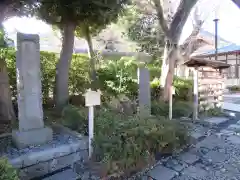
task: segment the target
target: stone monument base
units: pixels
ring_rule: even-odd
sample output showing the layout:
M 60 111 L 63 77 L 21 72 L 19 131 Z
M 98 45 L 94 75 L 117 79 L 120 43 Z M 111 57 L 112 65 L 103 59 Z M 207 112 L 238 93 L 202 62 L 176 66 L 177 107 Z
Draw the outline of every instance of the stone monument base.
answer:
M 0 143 L 2 143 L 0 147 L 0 157 L 6 157 L 11 165 L 18 170 L 20 179 L 25 180 L 29 180 L 35 178 L 41 179 L 46 176 L 54 174 L 57 171 L 61 171 L 65 168 L 69 168 L 70 167 L 74 169 L 78 165 L 84 164 L 88 159 L 88 137 L 82 135 L 60 125 L 53 124 L 51 128 L 53 131 L 53 140 L 45 144 L 35 146 L 31 146 L 22 149 L 18 149 L 12 144 L 13 138 L 10 133 L 0 137 Z M 29 133 L 29 137 L 38 138 L 39 134 L 33 134 Z M 45 129 L 45 134 L 49 132 L 49 131 Z M 14 134 L 16 136 L 17 134 L 17 130 Z M 44 133 L 40 135 L 45 136 Z M 78 163 L 75 165 L 76 161 Z M 70 180 L 69 178 L 66 180 Z
M 51 128 L 47 127 L 45 127 L 43 128 L 30 130 L 28 131 L 22 131 L 14 130 L 12 133 L 12 140 L 13 142 L 19 150 L 20 149 L 25 148 L 29 146 L 36 145 L 40 145 L 52 140 L 53 136 L 53 132 Z

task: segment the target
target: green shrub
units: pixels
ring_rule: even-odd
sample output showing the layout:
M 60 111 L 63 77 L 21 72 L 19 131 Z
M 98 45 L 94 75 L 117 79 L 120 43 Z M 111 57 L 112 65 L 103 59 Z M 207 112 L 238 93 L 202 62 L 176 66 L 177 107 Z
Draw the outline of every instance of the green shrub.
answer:
M 175 93 L 174 98 L 175 100 L 184 101 L 192 101 L 193 89 L 193 84 L 191 80 L 189 80 L 177 77 L 174 77 L 173 86 L 174 84 L 175 89 Z
M 177 77 L 174 77 L 173 86 L 174 84 L 175 91 L 175 95 L 173 95 L 173 99 L 177 101 L 192 101 L 193 89 L 193 85 L 191 80 L 188 80 Z M 152 100 L 160 99 L 160 98 L 162 95 L 163 90 L 160 85 L 161 85 L 160 79 L 156 78 L 152 80 L 150 84 L 151 86 L 151 94 Z
M 225 116 L 225 115 L 221 108 L 216 108 L 218 107 L 215 108 L 211 108 L 202 112 L 199 113 L 203 116 L 212 117 L 212 116 L 219 117 Z
M 96 120 L 95 135 L 94 144 L 95 160 L 104 164 L 107 169 L 108 174 L 116 173 L 121 172 L 128 172 L 128 170 L 134 168 L 138 163 L 146 161 L 145 166 L 150 158 L 154 156 L 157 152 L 166 153 L 170 153 L 184 145 L 188 142 L 188 138 L 187 131 L 184 126 L 175 121 L 169 121 L 162 118 L 160 120 L 155 117 L 143 120 L 136 117 L 129 117 L 127 118 L 121 115 L 117 115 L 114 113 L 106 109 L 102 109 L 100 113 Z
M 179 101 L 174 101 L 172 107 L 172 117 L 175 118 L 185 117 L 189 117 L 189 116 L 192 112 L 193 111 L 192 106 L 189 102 Z M 168 118 L 169 114 L 169 103 L 166 103 L 162 101 L 158 102 L 159 101 L 153 101 L 151 107 L 151 113 L 156 116 L 160 117 L 162 116 Z
M 234 92 L 235 91 L 240 91 L 240 86 L 234 85 L 236 86 L 231 86 L 227 87 L 227 89 Z
M 185 126 L 176 121 L 170 121 L 163 118 L 160 119 L 155 117 L 146 119 L 140 119 L 136 116 L 126 116 L 103 106 L 100 108 L 95 108 L 94 131 L 94 153 L 93 160 L 100 163 L 104 167 L 107 174 L 123 172 L 127 174 L 136 169 L 140 162 L 141 163 L 146 166 L 155 155 L 157 152 L 166 153 L 171 153 L 175 150 L 180 148 L 188 142 L 188 137 L 187 130 Z M 65 108 L 65 118 L 68 113 L 68 118 L 65 122 L 69 123 L 70 121 L 74 123 L 69 127 L 79 127 L 78 131 L 82 133 L 82 129 L 87 129 L 84 131 L 88 131 L 86 125 L 79 120 L 75 122 L 75 119 L 81 119 L 78 114 L 83 114 L 86 112 L 83 108 L 79 109 L 72 106 L 68 106 L 67 114 Z M 83 122 L 86 122 L 85 118 Z
M 126 95 L 129 99 L 133 100 L 137 99 L 138 94 L 137 71 L 137 65 L 135 62 L 134 58 L 125 57 L 121 58 L 119 57 L 117 58 L 111 58 L 99 60 L 96 67 L 98 78 L 98 83 L 102 92 L 111 96 L 116 96 L 120 94 Z M 72 58 L 71 65 L 69 73 L 69 91 L 70 97 L 80 95 L 82 95 L 89 86 L 89 78 L 88 74 L 89 68 L 89 61 L 87 55 L 79 54 L 74 54 Z M 54 53 L 46 52 L 40 52 L 42 79 L 43 105 L 51 103 L 50 107 L 52 106 L 52 102 L 54 92 L 55 78 L 56 65 L 59 55 Z M 187 101 L 191 100 L 192 88 L 192 82 L 190 81 L 175 77 L 174 80 L 174 84 L 176 91 L 175 99 L 183 101 L 187 100 Z M 152 63 L 148 64 L 151 80 L 151 91 L 153 100 L 160 98 L 162 91 L 160 87 L 160 81 L 156 77 L 160 76 L 161 70 L 161 64 Z M 9 50 L 6 58 L 9 76 L 10 83 L 12 92 L 13 100 L 16 100 L 17 91 L 16 90 L 16 61 L 15 50 Z M 69 100 L 73 103 L 72 99 Z
M 88 119 L 87 109 L 83 107 L 80 109 L 72 105 L 68 105 L 63 109 L 62 114 L 61 123 L 65 126 L 71 129 L 76 131 L 81 132 L 81 133 L 86 135 L 88 132 Z
M 0 159 L 0 180 L 19 180 L 17 173 L 17 171 L 8 163 L 7 159 L 1 158 Z

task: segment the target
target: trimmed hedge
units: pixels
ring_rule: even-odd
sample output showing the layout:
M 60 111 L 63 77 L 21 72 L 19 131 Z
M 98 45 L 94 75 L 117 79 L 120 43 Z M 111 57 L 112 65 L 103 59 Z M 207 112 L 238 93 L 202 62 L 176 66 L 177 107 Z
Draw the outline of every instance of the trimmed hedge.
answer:
M 113 60 L 109 59 L 99 60 L 97 66 L 97 71 L 100 88 L 104 94 L 107 94 L 111 96 L 116 96 L 120 94 L 123 94 L 127 96 L 132 100 L 137 99 L 138 90 L 137 77 L 137 65 L 133 58 L 123 57 L 118 60 L 114 59 Z M 88 75 L 89 67 L 89 63 L 87 55 L 79 54 L 74 54 L 73 56 L 69 73 L 69 93 L 72 97 L 76 97 L 84 93 L 89 86 L 89 80 Z M 52 101 L 55 78 L 56 64 L 58 59 L 58 55 L 54 53 L 46 52 L 40 52 L 41 64 L 42 80 L 43 104 L 49 104 L 49 101 Z M 15 50 L 8 50 L 6 58 L 9 76 L 13 99 L 16 99 L 17 92 L 16 91 L 16 54 Z M 191 81 L 184 80 L 176 77 L 174 79 L 174 84 L 176 91 L 175 99 L 182 100 L 191 100 L 192 85 Z M 160 67 L 156 63 L 148 64 L 149 71 L 150 71 L 152 94 L 153 99 L 159 98 L 161 95 L 160 81 L 156 80 L 156 77 L 159 77 L 161 72 Z

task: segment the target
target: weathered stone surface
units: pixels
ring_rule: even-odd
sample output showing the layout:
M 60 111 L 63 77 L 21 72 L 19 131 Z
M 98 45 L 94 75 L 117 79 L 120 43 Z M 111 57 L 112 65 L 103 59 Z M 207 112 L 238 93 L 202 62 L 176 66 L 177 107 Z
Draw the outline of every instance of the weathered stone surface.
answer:
M 19 171 L 19 176 L 22 178 L 20 179 L 28 180 L 33 179 L 31 178 L 42 176 L 48 173 L 49 171 L 48 166 L 48 162 L 42 162 L 37 164 L 33 166 L 32 166 L 22 169 Z
M 229 142 L 235 144 L 239 144 L 240 146 L 240 137 L 235 135 L 231 135 L 233 136 L 229 136 L 227 139 Z
M 17 71 L 17 79 L 18 101 L 19 123 L 19 131 L 23 131 L 40 128 L 44 128 L 43 117 L 42 103 L 41 84 L 41 76 L 40 63 L 39 40 L 39 35 L 33 35 L 18 33 L 17 36 L 17 43 L 18 48 L 16 61 Z
M 45 127 L 46 128 L 41 128 L 32 130 L 24 131 L 15 131 L 15 129 L 12 133 L 13 141 L 17 147 L 17 148 L 21 149 L 32 145 L 40 145 L 45 143 L 51 140 L 53 136 L 52 135 L 53 133 L 51 128 Z
M 227 127 L 229 128 L 226 129 L 236 131 L 240 131 L 240 125 L 236 124 L 233 124 Z
M 22 148 L 27 147 L 31 145 L 42 144 L 52 140 L 52 131 L 48 128 L 44 128 L 42 102 L 41 72 L 40 68 L 39 35 L 30 35 L 19 33 L 17 35 L 17 55 L 16 59 L 17 79 L 17 86 L 18 96 L 17 94 L 18 107 L 19 131 L 13 131 L 12 135 L 13 141 L 18 148 Z
M 180 160 L 188 164 L 192 164 L 198 161 L 200 158 L 196 155 L 189 152 L 187 152 L 182 154 L 177 158 Z
M 139 92 L 138 96 L 139 102 L 139 112 L 141 117 L 146 118 L 144 117 L 149 117 L 151 113 L 151 100 L 150 83 L 150 77 L 149 70 L 147 68 L 143 67 L 139 67 L 138 70 L 138 76 Z
M 9 159 L 9 161 L 13 167 L 17 168 L 21 168 L 34 165 L 38 163 L 39 162 L 43 162 L 58 158 L 59 157 L 66 156 L 70 154 L 75 153 L 74 159 L 72 159 L 72 161 L 77 160 L 86 160 L 88 157 L 88 153 L 86 149 L 82 150 L 81 149 L 77 149 L 76 147 L 80 147 L 79 143 L 81 143 L 81 141 L 77 143 L 75 143 L 63 145 L 58 146 L 54 148 L 47 149 L 40 151 L 30 152 L 15 158 L 11 159 Z
M 172 180 L 196 180 L 193 178 L 188 176 L 182 175 L 181 176 L 173 178 Z
M 75 154 L 70 154 L 70 155 L 59 157 L 50 161 L 49 164 L 49 169 L 51 172 L 55 171 L 59 169 L 61 169 L 68 166 L 72 166 L 74 162 Z
M 226 122 L 230 120 L 229 118 L 225 117 L 210 117 L 212 118 L 207 118 L 203 120 L 206 121 L 208 123 L 210 124 L 208 125 L 212 125 L 215 126 L 216 124 L 216 126 Z
M 202 148 L 213 149 L 220 146 L 224 146 L 225 144 L 225 142 L 218 137 L 216 136 L 218 135 L 212 135 L 205 138 L 205 139 L 196 144 L 196 148 L 199 148 L 197 149 Z
M 177 171 L 172 170 L 161 165 L 159 165 L 153 169 L 149 171 L 148 175 L 156 180 L 170 180 L 179 173 L 175 172 Z
M 240 120 L 236 123 L 239 125 L 240 125 Z
M 213 151 L 208 152 L 204 157 L 205 159 L 206 160 L 211 163 L 215 164 L 220 163 L 222 163 L 228 159 L 230 157 L 226 154 L 221 152 Z
M 206 136 L 204 131 L 192 131 L 190 135 L 192 139 L 191 138 L 192 143 L 194 143 L 198 141 L 200 139 Z
M 166 167 L 170 168 L 178 172 L 182 171 L 182 170 L 188 166 L 187 164 L 183 162 L 176 159 L 171 159 L 166 162 Z
M 231 130 L 224 129 L 220 131 L 219 135 L 222 136 L 228 136 L 236 134 L 235 133 L 235 132 Z
M 207 171 L 205 171 L 205 170 L 195 166 L 191 166 L 189 167 L 184 170 L 183 170 L 182 174 L 189 177 L 193 178 L 197 180 L 202 179 L 208 175 Z
M 80 178 L 80 177 L 81 176 L 76 173 L 71 169 L 67 169 L 67 170 L 61 172 L 53 175 L 49 177 L 42 179 L 45 180 L 76 180 Z

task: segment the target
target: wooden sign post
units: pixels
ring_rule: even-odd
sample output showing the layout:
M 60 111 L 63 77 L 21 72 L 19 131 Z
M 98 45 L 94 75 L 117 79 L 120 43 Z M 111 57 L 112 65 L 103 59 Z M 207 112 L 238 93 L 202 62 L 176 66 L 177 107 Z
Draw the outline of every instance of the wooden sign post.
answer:
M 96 91 L 92 91 L 91 89 L 88 89 L 86 93 L 84 94 L 85 98 L 85 106 L 89 107 L 89 121 L 88 125 L 89 135 L 89 158 L 91 158 L 93 151 L 92 143 L 94 135 L 94 106 L 102 104 L 100 98 L 101 94 L 100 90 Z

